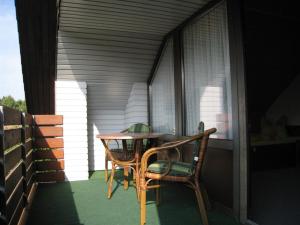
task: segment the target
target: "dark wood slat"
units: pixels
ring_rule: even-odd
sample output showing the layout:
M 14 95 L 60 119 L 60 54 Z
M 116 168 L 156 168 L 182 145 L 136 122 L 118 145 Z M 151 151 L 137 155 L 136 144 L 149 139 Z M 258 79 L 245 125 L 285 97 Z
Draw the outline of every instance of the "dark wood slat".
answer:
M 10 152 L 4 156 L 5 168 L 5 176 L 19 163 L 22 158 L 22 148 L 20 145 L 19 147 Z
M 65 180 L 65 176 L 64 171 L 55 171 L 57 172 L 52 172 L 38 173 L 36 174 L 36 178 L 38 182 L 63 182 Z
M 14 189 L 20 180 L 23 179 L 22 176 L 22 164 L 20 164 L 13 172 L 6 177 L 6 181 L 5 192 L 6 199 L 8 199 Z
M 25 154 L 28 154 L 29 151 L 32 150 L 33 146 L 32 145 L 33 143 L 31 139 L 30 141 L 26 142 L 25 147 Z
M 14 214 L 13 214 L 10 222 L 9 225 L 16 225 L 18 224 L 22 213 L 24 208 L 24 205 L 23 198 L 21 197 L 19 202 L 15 210 Z
M 62 137 L 63 135 L 63 128 L 61 127 L 54 127 L 49 126 L 45 127 L 37 127 L 35 130 L 35 136 L 38 137 Z
M 26 156 L 25 163 L 25 168 L 27 169 L 33 161 L 33 152 L 31 152 Z
M 34 157 L 36 160 L 43 159 L 63 159 L 64 157 L 64 151 L 61 149 L 54 149 L 50 150 L 38 150 L 34 152 Z
M 15 214 L 19 212 L 17 212 L 20 201 L 23 208 L 23 183 L 22 181 L 18 183 L 18 185 L 13 193 L 13 194 L 7 203 L 7 219 L 8 221 L 12 220 L 12 216 L 20 218 L 20 213 L 19 215 Z
M 62 148 L 64 147 L 64 143 L 63 138 L 39 138 L 41 139 L 36 139 L 34 143 L 34 146 L 38 148 Z
M 32 127 L 26 127 L 25 130 L 25 140 L 29 139 L 27 138 L 32 138 Z
M 27 183 L 27 188 L 26 195 L 28 196 L 32 189 L 33 185 L 35 181 L 35 174 L 33 173 L 31 177 L 28 178 Z
M 31 178 L 35 171 L 34 168 L 34 163 L 32 163 L 32 165 L 31 163 L 27 169 L 26 174 L 26 181 L 28 182 Z
M 64 168 L 64 160 L 60 160 L 58 161 L 37 161 L 35 164 L 37 172 L 38 171 L 56 170 L 63 170 Z
M 25 119 L 25 125 L 32 125 L 33 123 L 33 118 L 31 114 L 25 113 L 25 117 L 24 115 Z
M 4 149 L 8 149 L 8 148 L 12 147 L 17 144 L 20 144 L 21 140 L 21 129 L 16 129 L 14 130 L 8 130 L 4 131 Z
M 22 115 L 20 111 L 3 106 L 4 125 L 20 125 L 21 123 L 21 115 Z
M 62 125 L 63 123 L 63 116 L 61 115 L 35 115 L 34 118 L 34 123 L 37 125 Z

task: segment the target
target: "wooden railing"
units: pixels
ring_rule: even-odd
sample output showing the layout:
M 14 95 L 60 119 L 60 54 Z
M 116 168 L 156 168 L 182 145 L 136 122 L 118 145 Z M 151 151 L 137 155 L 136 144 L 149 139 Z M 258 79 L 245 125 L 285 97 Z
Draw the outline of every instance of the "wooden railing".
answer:
M 0 106 L 0 225 L 15 225 L 26 218 L 28 205 L 32 202 L 34 193 L 37 186 L 37 182 L 63 181 L 64 179 L 63 128 L 63 117 L 52 115 L 41 115 L 35 116 L 12 109 L 6 107 Z
M 35 138 L 34 143 L 34 155 L 36 171 L 36 178 L 38 182 L 44 182 L 63 181 L 65 180 L 64 169 L 64 154 L 63 147 L 64 149 L 63 132 L 63 117 L 56 115 L 36 115 L 32 118 L 34 118 L 34 130 L 33 128 Z

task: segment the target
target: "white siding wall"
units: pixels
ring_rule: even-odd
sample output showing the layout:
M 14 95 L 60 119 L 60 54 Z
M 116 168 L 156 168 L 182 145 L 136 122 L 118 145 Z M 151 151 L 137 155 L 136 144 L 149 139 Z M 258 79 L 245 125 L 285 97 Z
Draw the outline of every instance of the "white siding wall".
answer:
M 64 117 L 64 141 L 65 165 L 65 169 L 66 179 L 71 181 L 74 180 L 83 180 L 88 179 L 88 162 L 87 139 L 87 102 L 86 97 L 87 91 L 87 87 L 85 82 L 68 81 L 56 81 L 56 114 L 63 115 Z
M 117 100 L 99 98 L 103 89 L 105 89 L 105 84 L 94 84 L 88 84 L 88 111 L 89 153 L 89 170 L 100 170 L 104 169 L 104 148 L 102 144 L 95 136 L 100 133 L 118 132 L 137 122 L 147 123 L 147 87 L 146 83 L 134 83 L 128 98 L 128 85 L 123 84 L 124 97 Z M 106 90 L 107 92 L 115 93 L 111 90 Z M 123 101 L 127 103 L 125 108 Z M 121 92 L 121 89 L 117 90 Z
M 147 102 L 147 84 L 145 83 L 134 83 L 126 106 L 125 115 L 125 127 L 129 127 L 131 125 L 135 123 L 143 123 L 148 124 Z
M 130 85 L 125 84 L 121 85 L 119 84 L 117 89 L 106 88 L 108 86 L 104 83 L 90 83 L 88 86 L 88 129 L 89 135 L 88 139 L 89 147 L 89 170 L 100 170 L 104 169 L 104 157 L 105 153 L 104 148 L 100 140 L 96 138 L 96 135 L 100 133 L 118 132 L 124 129 L 124 109 L 123 105 L 127 104 L 128 94 L 128 89 Z M 124 97 L 118 98 L 117 99 L 112 96 L 115 94 L 119 94 L 123 93 Z M 101 97 L 103 94 L 103 92 L 109 92 L 111 96 Z

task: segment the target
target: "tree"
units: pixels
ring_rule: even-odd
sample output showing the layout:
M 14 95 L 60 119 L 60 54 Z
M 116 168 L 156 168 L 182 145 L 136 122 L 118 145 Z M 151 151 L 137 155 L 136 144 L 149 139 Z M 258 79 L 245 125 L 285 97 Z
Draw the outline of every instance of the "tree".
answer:
M 12 108 L 16 109 L 20 111 L 26 112 L 27 111 L 26 102 L 23 100 L 16 100 L 11 96 L 3 96 L 1 100 L 0 98 L 0 105 L 6 106 Z

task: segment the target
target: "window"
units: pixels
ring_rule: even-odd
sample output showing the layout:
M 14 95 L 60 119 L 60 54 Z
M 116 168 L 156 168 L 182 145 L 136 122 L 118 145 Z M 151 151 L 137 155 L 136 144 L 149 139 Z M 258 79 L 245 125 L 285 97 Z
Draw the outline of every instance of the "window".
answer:
M 184 58 L 183 67 L 184 65 L 185 112 L 186 134 L 191 135 L 197 132 L 197 125 L 200 120 L 204 122 L 206 128 L 216 127 L 218 131 L 214 136 L 215 138 L 226 139 L 232 139 L 232 135 L 231 88 L 229 54 L 228 31 L 227 24 L 226 3 L 222 3 L 208 12 L 207 14 L 198 18 L 192 23 L 186 26 L 183 30 L 183 50 Z
M 160 61 L 158 65 L 152 82 L 150 87 L 151 97 L 150 101 L 151 107 L 151 123 L 153 131 L 165 133 L 174 134 L 175 130 L 175 112 L 174 79 L 173 44 L 173 40 L 171 39 L 166 42 L 166 44 L 163 53 L 160 58 Z

